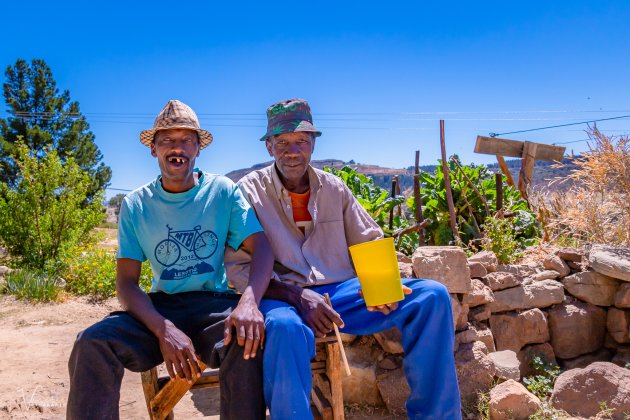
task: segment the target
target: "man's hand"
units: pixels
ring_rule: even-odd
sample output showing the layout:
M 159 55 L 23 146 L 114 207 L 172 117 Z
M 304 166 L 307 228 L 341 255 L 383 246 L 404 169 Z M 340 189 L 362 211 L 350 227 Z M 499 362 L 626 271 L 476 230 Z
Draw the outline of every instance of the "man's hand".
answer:
M 165 319 L 163 332 L 158 335 L 160 350 L 163 356 L 169 376 L 173 379 L 178 376 L 187 380 L 189 384 L 193 384 L 201 374 L 201 368 L 200 368 L 193 344 L 189 337 L 175 326 L 171 321 Z
M 398 308 L 398 302 L 394 302 L 392 303 L 375 306 L 368 306 L 367 309 L 369 311 L 378 311 L 386 315 L 387 315 L 393 311 Z M 412 289 L 408 287 L 403 285 L 402 288 L 404 295 L 408 295 L 412 293 Z M 363 296 L 361 288 L 359 289 L 359 293 Z
M 302 289 L 300 294 L 298 303 L 296 306 L 302 317 L 307 324 L 314 332 L 317 337 L 323 337 L 333 330 L 333 323 L 342 328 L 344 325 L 340 315 L 331 308 L 326 302 L 323 296 L 309 289 Z
M 259 345 L 262 350 L 264 343 L 265 333 L 264 318 L 257 306 L 254 299 L 249 298 L 244 294 L 239 302 L 237 306 L 225 321 L 224 340 L 226 346 L 232 339 L 232 328 L 236 328 L 237 340 L 238 345 L 244 346 L 244 359 L 255 358 Z

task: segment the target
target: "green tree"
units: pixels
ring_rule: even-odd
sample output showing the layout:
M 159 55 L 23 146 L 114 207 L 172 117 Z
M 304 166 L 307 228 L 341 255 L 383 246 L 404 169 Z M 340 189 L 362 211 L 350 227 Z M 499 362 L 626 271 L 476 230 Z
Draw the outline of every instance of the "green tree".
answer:
M 90 184 L 86 193 L 87 202 L 92 201 L 111 179 L 111 169 L 102 163 L 102 155 L 94 141 L 94 135 L 89 129 L 89 125 L 80 111 L 78 102 L 71 101 L 68 89 L 60 93 L 49 67 L 43 60 L 33 60 L 30 64 L 20 58 L 13 66 L 9 66 L 5 73 L 6 80 L 3 86 L 3 93 L 10 117 L 6 119 L 0 119 L 0 181 L 11 187 L 15 186 L 19 178 L 19 170 L 16 160 L 17 143 L 20 138 L 37 158 L 43 158 L 50 150 L 55 150 L 62 162 L 72 156 L 76 164 L 90 175 Z
M 57 261 L 61 251 L 86 239 L 89 231 L 104 219 L 103 199 L 101 191 L 89 204 L 85 203 L 86 194 L 92 184 L 91 176 L 82 170 L 71 155 L 63 162 L 56 150 L 42 149 L 44 156 L 40 158 L 23 143 L 16 143 L 14 160 L 19 174 L 12 186 L 0 181 L 0 240 L 8 249 L 11 256 L 17 258 L 20 265 L 40 269 L 49 267 Z
M 108 206 L 110 207 L 114 207 L 114 211 L 116 218 L 117 222 L 119 215 L 121 206 L 124 198 L 125 198 L 126 194 L 122 194 L 120 193 L 110 198 L 108 202 Z

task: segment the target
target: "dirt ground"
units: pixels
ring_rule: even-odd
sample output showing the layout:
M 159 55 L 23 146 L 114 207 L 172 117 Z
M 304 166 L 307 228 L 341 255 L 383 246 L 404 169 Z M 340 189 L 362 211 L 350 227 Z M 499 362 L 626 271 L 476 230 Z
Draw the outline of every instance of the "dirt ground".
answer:
M 86 299 L 73 299 L 63 303 L 51 304 L 33 304 L 17 301 L 11 297 L 0 296 L 0 380 L 4 388 L 0 395 L 0 419 L 64 419 L 69 384 L 67 363 L 74 340 L 78 332 L 97 321 L 111 311 L 117 309 L 117 301 L 112 299 L 100 304 L 89 303 Z M 219 407 L 219 389 L 205 389 L 189 392 L 176 407 L 175 418 L 190 419 L 206 417 L 218 419 Z M 148 419 L 139 374 L 126 371 L 121 388 L 120 419 Z
M 78 332 L 99 320 L 111 311 L 118 309 L 118 303 L 114 298 L 101 303 L 90 303 L 86 298 L 73 298 L 61 303 L 34 304 L 16 300 L 10 296 L 0 295 L 0 382 L 4 386 L 0 396 L 0 419 L 64 419 L 69 383 L 67 364 L 74 340 Z M 203 389 L 188 392 L 175 408 L 175 417 L 180 419 L 219 418 L 219 389 Z M 148 416 L 140 382 L 140 374 L 126 371 L 121 388 L 120 419 L 146 419 Z M 348 407 L 346 418 L 367 418 L 384 419 L 390 417 L 382 410 L 374 411 L 366 408 Z

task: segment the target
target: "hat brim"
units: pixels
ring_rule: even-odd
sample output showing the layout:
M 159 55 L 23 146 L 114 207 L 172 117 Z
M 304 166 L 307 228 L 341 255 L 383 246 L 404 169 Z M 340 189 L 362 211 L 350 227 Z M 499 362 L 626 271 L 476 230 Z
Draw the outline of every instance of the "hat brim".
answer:
M 142 144 L 148 147 L 152 144 L 154 139 L 155 133 L 161 130 L 170 129 L 187 129 L 197 131 L 199 139 L 200 150 L 208 146 L 213 140 L 212 134 L 208 131 L 201 129 L 188 126 L 169 126 L 171 127 L 156 128 L 145 130 L 140 133 L 140 140 Z
M 266 141 L 270 136 L 277 135 L 286 133 L 297 132 L 307 132 L 312 133 L 315 137 L 319 137 L 323 133 L 316 128 L 314 126 L 311 122 L 307 121 L 302 121 L 293 128 L 289 126 L 275 127 L 268 127 L 267 132 L 264 136 L 260 138 L 260 141 Z

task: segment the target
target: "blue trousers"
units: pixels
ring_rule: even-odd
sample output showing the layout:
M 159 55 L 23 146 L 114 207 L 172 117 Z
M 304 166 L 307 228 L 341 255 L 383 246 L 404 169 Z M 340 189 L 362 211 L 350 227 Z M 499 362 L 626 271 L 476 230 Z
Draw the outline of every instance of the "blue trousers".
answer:
M 368 311 L 364 301 L 359 293 L 360 285 L 356 278 L 344 282 L 314 287 L 313 290 L 321 294 L 329 293 L 333 308 L 340 314 L 345 325 L 341 332 L 357 335 L 369 335 L 396 326 L 402 331 L 402 342 L 405 354 L 403 364 L 405 374 L 411 390 L 411 394 L 406 404 L 409 419 L 461 419 L 460 400 L 453 353 L 454 330 L 450 299 L 446 288 L 441 284 L 431 280 L 406 279 L 402 282 L 413 290 L 399 303 L 399 307 L 388 315 Z M 297 310 L 288 304 L 277 300 L 264 299 L 259 308 L 265 316 L 266 338 L 263 359 L 263 383 L 265 399 L 273 419 L 311 419 L 310 396 L 312 385 L 310 362 L 315 352 L 314 333 L 301 319 Z

